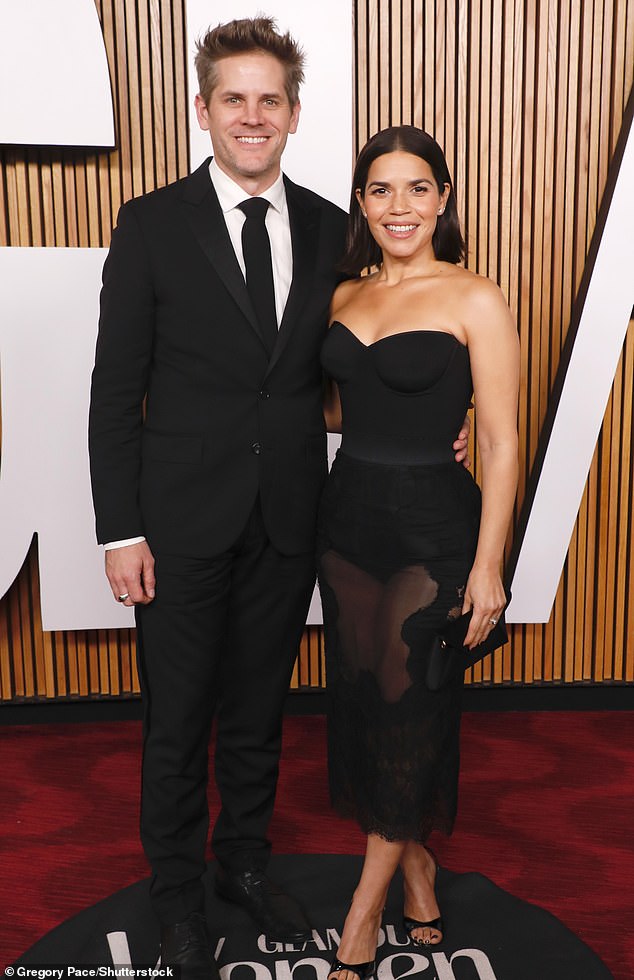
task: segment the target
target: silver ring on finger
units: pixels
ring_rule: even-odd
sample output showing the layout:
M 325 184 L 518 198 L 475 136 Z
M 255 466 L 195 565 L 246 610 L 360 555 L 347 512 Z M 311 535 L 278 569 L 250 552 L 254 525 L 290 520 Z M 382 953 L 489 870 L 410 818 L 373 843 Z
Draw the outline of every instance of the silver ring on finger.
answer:
M 119 602 L 123 602 L 129 598 L 129 593 L 123 593 L 125 594 L 121 594 L 117 597 Z
M 498 619 L 494 618 L 490 618 L 489 621 L 489 623 L 493 626 L 497 625 L 498 621 Z

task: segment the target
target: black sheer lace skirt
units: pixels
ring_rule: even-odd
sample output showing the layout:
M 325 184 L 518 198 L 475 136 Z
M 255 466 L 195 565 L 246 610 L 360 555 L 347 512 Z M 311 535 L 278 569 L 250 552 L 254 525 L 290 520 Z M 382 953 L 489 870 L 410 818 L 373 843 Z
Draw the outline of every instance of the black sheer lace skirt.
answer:
M 324 614 L 329 710 L 329 774 L 332 803 L 340 813 L 356 818 L 363 830 L 390 840 L 425 841 L 434 828 L 451 834 L 457 807 L 460 711 L 463 677 L 458 675 L 443 691 L 429 692 L 424 683 L 426 656 L 436 629 L 460 612 L 465 585 L 474 557 L 480 518 L 480 492 L 469 473 L 459 464 L 396 466 L 357 460 L 338 453 L 322 499 L 318 530 L 319 581 Z

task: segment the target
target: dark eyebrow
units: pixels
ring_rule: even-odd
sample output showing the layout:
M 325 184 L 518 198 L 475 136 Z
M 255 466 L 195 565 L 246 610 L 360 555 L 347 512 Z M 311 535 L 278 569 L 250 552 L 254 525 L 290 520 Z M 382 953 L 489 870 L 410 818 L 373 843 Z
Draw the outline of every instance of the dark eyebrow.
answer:
M 236 97 L 234 98 L 244 98 L 246 93 L 230 90 L 226 90 L 219 93 L 222 98 Z M 280 99 L 283 97 L 281 92 L 272 92 L 270 93 L 261 93 L 258 97 L 261 99 Z
M 428 184 L 433 186 L 433 181 L 428 178 L 424 177 L 423 178 L 412 180 L 408 182 L 409 186 L 415 186 L 421 184 Z M 376 187 L 387 188 L 390 186 L 389 182 L 379 181 L 374 180 L 368 184 L 368 188 L 372 187 Z

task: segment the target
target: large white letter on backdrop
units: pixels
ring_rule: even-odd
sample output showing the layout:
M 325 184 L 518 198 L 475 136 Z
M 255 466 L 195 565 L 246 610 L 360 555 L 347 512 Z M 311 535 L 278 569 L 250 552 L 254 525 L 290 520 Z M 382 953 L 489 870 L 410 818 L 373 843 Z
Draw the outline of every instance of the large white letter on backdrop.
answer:
M 289 137 L 284 155 L 283 169 L 291 179 L 314 190 L 347 210 L 349 205 L 352 153 L 353 64 L 352 9 L 350 4 L 329 0 L 317 7 L 292 0 L 279 0 L 265 6 L 266 13 L 276 18 L 279 30 L 289 32 L 301 45 L 306 55 L 305 82 L 300 94 L 301 114 L 297 133 Z M 210 3 L 205 0 L 187 0 L 190 104 L 199 87 L 194 65 L 195 42 L 210 26 L 233 19 L 256 16 L 264 10 L 260 2 L 224 0 Z M 194 125 L 190 130 L 190 152 L 193 168 L 210 154 L 209 134 Z M 314 591 L 307 619 L 309 624 L 322 623 L 322 612 L 318 592 Z M 329 454 L 331 461 L 340 441 L 339 437 L 329 436 Z
M 300 92 L 301 114 L 297 133 L 289 136 L 284 154 L 283 169 L 291 179 L 313 190 L 348 210 L 352 168 L 353 46 L 351 5 L 335 0 L 327 0 L 316 8 L 289 0 L 278 0 L 265 6 L 266 14 L 275 17 L 279 31 L 289 31 L 302 47 L 306 56 L 305 82 Z M 263 8 L 260 2 L 222 0 L 187 0 L 188 76 L 191 105 L 198 88 L 194 59 L 197 39 L 217 23 L 262 14 Z M 190 132 L 190 154 L 192 169 L 211 153 L 209 133 L 198 128 L 192 112 Z M 307 618 L 309 624 L 322 623 L 322 612 L 318 591 L 315 589 Z M 340 436 L 329 435 L 329 456 L 331 462 L 340 442 Z
M 0 142 L 9 144 L 87 146 L 114 147 L 114 123 L 110 81 L 104 41 L 94 0 L 4 0 L 0 5 Z
M 38 533 L 42 623 L 46 630 L 128 626 L 134 622 L 128 611 L 114 601 L 104 576 L 102 551 L 96 544 L 90 488 L 87 448 L 87 418 L 91 369 L 94 357 L 101 271 L 105 249 L 0 248 L 0 388 L 2 400 L 2 453 L 0 472 L 0 596 L 6 592 L 23 563 L 34 532 Z
M 551 612 L 634 303 L 634 137 L 632 122 L 634 99 L 632 94 L 625 116 L 620 140 L 611 166 L 609 179 L 574 313 L 570 337 L 565 349 L 542 438 L 542 458 L 538 460 L 532 482 L 535 491 L 527 496 L 526 513 L 516 536 L 512 584 L 513 598 L 507 610 L 507 622 L 524 623 L 547 622 Z

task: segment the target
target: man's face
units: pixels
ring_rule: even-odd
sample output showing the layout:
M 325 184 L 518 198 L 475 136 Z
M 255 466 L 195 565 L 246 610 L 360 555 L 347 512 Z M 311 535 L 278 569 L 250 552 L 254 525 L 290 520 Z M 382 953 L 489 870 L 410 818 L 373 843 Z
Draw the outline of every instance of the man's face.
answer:
M 280 172 L 280 161 L 289 133 L 295 133 L 299 119 L 300 105 L 290 106 L 285 89 L 285 72 L 281 63 L 272 55 L 260 51 L 231 56 L 220 60 L 216 67 L 216 83 L 207 106 L 200 95 L 196 95 L 195 106 L 201 129 L 209 131 L 213 145 L 215 159 L 220 168 L 248 192 L 252 194 L 260 193 L 272 184 Z

